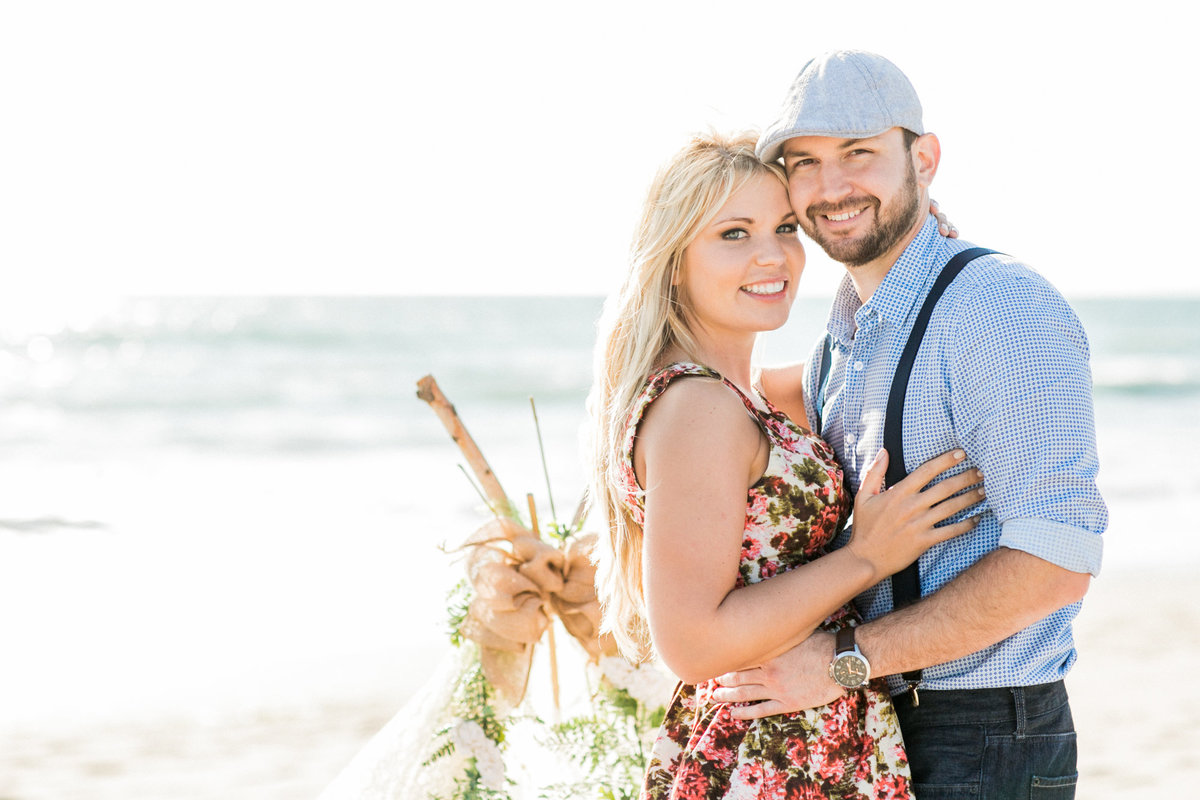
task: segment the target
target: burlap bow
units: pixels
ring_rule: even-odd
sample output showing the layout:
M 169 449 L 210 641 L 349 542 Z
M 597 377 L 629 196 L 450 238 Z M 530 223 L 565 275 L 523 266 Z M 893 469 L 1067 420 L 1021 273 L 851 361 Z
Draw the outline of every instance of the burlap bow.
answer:
M 476 531 L 463 546 L 470 549 L 466 572 L 475 596 L 460 632 L 480 645 L 483 672 L 502 700 L 515 708 L 525 695 L 534 648 L 550 625 L 552 613 L 558 615 L 567 631 L 584 647 L 592 661 L 613 650 L 610 637 L 599 637 L 601 613 L 594 586 L 595 568 L 589 556 L 597 538 L 595 534 L 572 538 L 562 550 L 551 545 L 512 519 L 496 519 Z

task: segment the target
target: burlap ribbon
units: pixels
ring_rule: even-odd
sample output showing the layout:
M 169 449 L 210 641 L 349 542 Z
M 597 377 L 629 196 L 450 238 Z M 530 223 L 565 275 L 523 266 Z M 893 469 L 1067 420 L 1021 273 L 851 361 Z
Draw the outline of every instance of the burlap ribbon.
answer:
M 554 547 L 512 519 L 496 519 L 479 529 L 463 545 L 468 548 L 467 573 L 475 596 L 460 632 L 480 645 L 483 672 L 502 700 L 515 708 L 525 695 L 534 648 L 549 626 L 552 614 L 558 615 L 567 631 L 582 645 L 593 662 L 614 650 L 610 637 L 599 637 L 601 613 L 594 586 L 595 568 L 589 556 L 597 538 L 595 533 L 569 539 L 564 550 Z

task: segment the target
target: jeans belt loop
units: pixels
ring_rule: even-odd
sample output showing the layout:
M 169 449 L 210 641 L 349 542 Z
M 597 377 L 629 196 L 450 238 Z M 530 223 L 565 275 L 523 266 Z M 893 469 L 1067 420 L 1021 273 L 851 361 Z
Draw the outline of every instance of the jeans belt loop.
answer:
M 1012 687 L 1012 692 L 1014 701 L 1015 719 L 1016 724 L 1015 731 L 1016 739 L 1024 738 L 1026 734 L 1027 718 L 1025 690 L 1024 687 Z

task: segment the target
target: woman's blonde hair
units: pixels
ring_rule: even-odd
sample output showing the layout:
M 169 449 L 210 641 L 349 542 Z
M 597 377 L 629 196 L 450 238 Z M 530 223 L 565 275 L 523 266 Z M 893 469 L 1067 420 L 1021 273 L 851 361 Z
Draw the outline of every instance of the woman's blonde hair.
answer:
M 661 168 L 650 188 L 632 245 L 629 271 L 620 290 L 607 299 L 599 325 L 593 384 L 588 400 L 590 423 L 591 506 L 607 517 L 607 535 L 603 535 L 598 550 L 598 593 L 604 608 L 604 630 L 611 633 L 623 654 L 637 663 L 650 656 L 651 646 L 642 591 L 642 532 L 625 503 L 626 438 L 634 403 L 668 348 L 675 346 L 689 355 L 696 351 L 677 284 L 685 250 L 734 193 L 755 176 L 774 174 L 786 187 L 786 179 L 779 165 L 762 163 L 754 156 L 755 138 L 751 133 L 729 136 L 710 134 L 697 136 Z

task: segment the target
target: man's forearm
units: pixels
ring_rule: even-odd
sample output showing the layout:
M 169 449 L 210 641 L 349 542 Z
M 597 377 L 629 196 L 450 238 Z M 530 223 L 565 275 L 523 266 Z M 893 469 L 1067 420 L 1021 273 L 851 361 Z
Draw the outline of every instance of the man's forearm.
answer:
M 897 674 L 958 659 L 997 643 L 1054 612 L 1082 598 L 1090 582 L 1089 574 L 1071 572 L 1030 554 L 1006 548 L 999 548 L 986 556 L 932 595 L 906 608 L 888 614 L 858 628 L 858 641 L 877 675 Z

